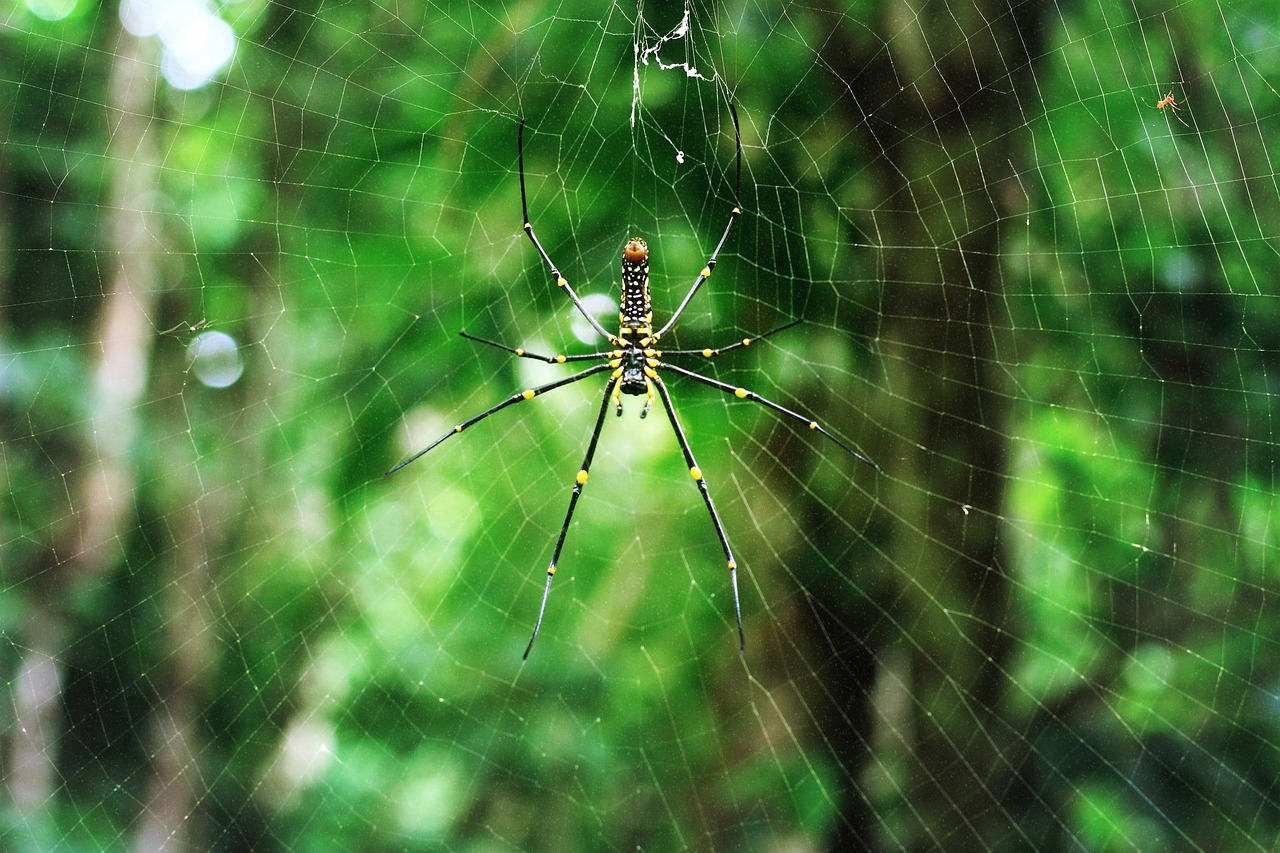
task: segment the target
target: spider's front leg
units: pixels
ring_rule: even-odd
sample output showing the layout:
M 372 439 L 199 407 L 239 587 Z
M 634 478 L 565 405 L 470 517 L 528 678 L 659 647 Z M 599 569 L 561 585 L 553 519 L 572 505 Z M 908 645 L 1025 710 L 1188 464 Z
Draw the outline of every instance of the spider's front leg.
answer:
M 713 503 L 703 474 L 698 466 L 686 437 L 673 408 L 670 396 L 664 382 L 655 373 L 652 377 L 653 384 L 655 384 L 688 466 L 690 475 L 699 489 L 709 513 L 724 553 L 730 576 L 734 600 L 735 617 L 740 641 L 739 652 L 745 652 L 745 636 L 742 621 L 740 599 L 736 571 L 736 566 L 726 534 Z
M 557 570 L 557 566 L 577 503 L 588 478 L 589 469 L 596 449 L 611 396 L 615 393 L 619 381 L 613 377 L 606 387 L 600 409 L 583 463 L 575 479 L 567 512 L 548 568 L 544 590 L 539 612 L 531 638 L 522 658 L 527 659 L 537 638 L 543 619 L 553 578 Z

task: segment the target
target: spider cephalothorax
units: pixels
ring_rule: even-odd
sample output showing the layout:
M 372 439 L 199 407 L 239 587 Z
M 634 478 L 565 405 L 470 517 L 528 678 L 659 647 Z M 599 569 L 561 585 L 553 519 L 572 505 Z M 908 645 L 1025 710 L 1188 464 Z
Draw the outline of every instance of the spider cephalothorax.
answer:
M 617 336 L 609 332 L 592 316 L 539 242 L 529 218 L 523 159 L 523 119 L 518 128 L 518 157 L 524 229 L 555 281 L 598 334 L 608 341 L 612 349 L 597 353 L 544 356 L 461 332 L 464 337 L 522 357 L 553 363 L 597 361 L 593 366 L 558 380 L 516 393 L 484 411 L 464 421 L 420 451 L 387 471 L 388 475 L 421 457 L 451 436 L 505 408 L 594 375 L 610 371 L 594 427 L 581 468 L 575 476 L 568 507 L 547 572 L 539 614 L 524 656 L 528 657 L 541 626 L 552 582 L 576 506 L 586 482 L 611 398 L 620 416 L 622 412 L 621 394 L 648 396 L 640 417 L 647 416 L 656 395 L 660 398 L 692 477 L 703 498 L 724 553 L 732 587 L 740 652 L 745 646 L 735 562 L 723 526 L 713 504 L 703 473 L 698 467 L 660 372 L 664 370 L 744 399 L 757 402 L 820 433 L 859 460 L 878 469 L 873 462 L 812 420 L 747 390 L 707 377 L 663 359 L 701 356 L 707 359 L 741 348 L 795 325 L 799 320 L 723 347 L 661 351 L 654 346 L 674 325 L 704 281 L 709 278 L 741 210 L 735 204 L 721 239 L 668 322 L 659 331 L 653 331 L 649 281 L 649 248 L 641 237 L 631 237 L 622 250 L 622 296 Z M 741 171 L 741 141 L 736 110 L 730 103 L 736 142 L 735 196 L 739 188 Z

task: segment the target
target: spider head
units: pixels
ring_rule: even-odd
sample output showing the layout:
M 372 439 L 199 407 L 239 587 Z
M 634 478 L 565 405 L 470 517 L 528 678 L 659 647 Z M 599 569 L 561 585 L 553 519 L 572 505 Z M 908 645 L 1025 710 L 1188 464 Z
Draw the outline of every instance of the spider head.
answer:
M 645 364 L 643 352 L 634 346 L 622 352 L 621 377 L 620 391 L 624 394 L 633 395 L 645 394 L 648 389 L 644 372 Z
M 642 335 L 647 335 L 651 331 L 652 317 L 649 284 L 649 251 L 646 243 L 641 237 L 633 237 L 624 245 L 622 261 L 622 302 L 620 317 L 622 336 L 626 336 L 628 328 Z

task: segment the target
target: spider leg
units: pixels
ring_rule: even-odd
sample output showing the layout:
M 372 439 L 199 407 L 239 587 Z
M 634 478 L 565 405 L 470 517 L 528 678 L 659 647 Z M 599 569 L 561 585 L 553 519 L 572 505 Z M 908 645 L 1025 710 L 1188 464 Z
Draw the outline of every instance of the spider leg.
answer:
M 531 359 L 548 363 L 561 363 L 592 360 L 610 357 L 613 352 L 602 352 L 586 354 L 546 356 L 528 352 L 521 348 L 514 348 L 504 344 L 469 334 L 464 331 L 459 334 L 467 339 L 503 350 L 519 357 Z
M 616 413 L 618 417 L 621 417 L 623 413 L 623 407 L 621 397 L 621 382 L 615 381 L 612 386 L 612 391 L 611 396 L 616 406 Z
M 613 334 L 609 333 L 587 309 L 579 297 L 560 272 L 545 250 L 536 236 L 529 218 L 523 157 L 523 138 L 525 123 L 523 117 L 519 123 L 518 140 L 518 158 L 523 220 L 523 227 L 540 256 L 549 269 L 558 286 L 564 290 L 576 307 L 592 327 L 609 342 L 616 345 L 620 342 Z
M 659 339 L 674 325 L 702 284 L 705 279 L 709 278 L 717 262 L 718 255 L 724 246 L 737 219 L 742 213 L 737 201 L 740 197 L 741 164 L 742 154 L 740 127 L 735 105 L 731 101 L 729 107 L 735 131 L 736 153 L 735 187 L 734 191 L 735 203 L 730 215 L 729 221 L 719 242 L 712 253 L 707 263 L 695 279 L 688 292 L 676 310 L 667 322 L 654 337 Z
M 705 479 L 697 464 L 682 428 L 677 418 L 668 390 L 660 377 L 654 376 L 652 381 L 663 401 L 663 405 L 681 448 L 692 478 L 698 486 L 707 507 L 714 527 L 723 549 L 730 575 L 734 599 L 735 615 L 740 642 L 739 652 L 745 652 L 745 638 L 742 622 L 740 600 L 736 571 L 736 566 L 725 531 L 712 502 Z
M 798 319 L 753 337 L 744 339 L 736 343 L 723 347 L 714 349 L 710 348 L 687 350 L 663 350 L 661 354 L 667 356 L 700 355 L 709 358 L 740 348 L 748 346 L 762 339 L 790 328 L 802 322 Z
M 420 451 L 386 471 L 384 476 L 389 476 L 425 455 L 450 437 L 461 432 L 472 425 L 509 406 L 531 399 L 538 395 L 559 387 L 574 383 L 589 376 L 599 373 L 610 368 L 609 363 L 604 363 L 562 379 L 516 393 L 502 402 L 462 422 Z
M 761 404 L 773 410 L 805 424 L 811 429 L 825 436 L 854 457 L 872 467 L 883 475 L 883 469 L 870 459 L 847 444 L 813 420 L 805 417 L 744 388 L 734 386 L 701 375 L 673 364 L 663 363 L 661 367 L 688 377 L 699 382 L 732 394 L 739 399 L 748 399 Z
M 548 568 L 544 592 L 532 636 L 522 658 L 527 660 L 541 627 L 552 582 L 576 505 L 588 478 L 588 471 L 595 452 L 612 394 L 612 389 L 620 383 L 621 379 L 615 379 L 606 386 L 601 406 L 582 466 L 576 476 L 567 512 Z

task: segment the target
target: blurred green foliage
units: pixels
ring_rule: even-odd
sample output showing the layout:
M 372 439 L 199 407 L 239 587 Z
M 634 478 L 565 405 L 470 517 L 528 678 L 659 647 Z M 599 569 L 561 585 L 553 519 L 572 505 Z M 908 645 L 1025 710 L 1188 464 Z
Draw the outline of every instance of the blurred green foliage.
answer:
M 149 123 L 163 153 L 146 203 L 155 211 L 158 281 L 125 515 L 108 572 L 68 580 L 79 483 L 94 469 L 94 375 L 106 343 L 99 322 L 123 247 L 113 243 L 114 197 L 128 159 L 113 151 L 118 12 L 81 3 L 55 22 L 12 2 L 0 30 L 0 404 L 5 492 L 0 527 L 5 849 L 134 850 L 176 809 L 175 846 L 214 850 L 762 849 L 1271 850 L 1280 831 L 1276 577 L 1276 157 L 1280 52 L 1267 3 L 1134 7 L 973 3 L 691 4 L 690 26 L 658 54 L 701 74 L 638 62 L 635 48 L 677 31 L 678 12 L 617 6 L 283 3 L 252 1 L 219 9 L 238 35 L 234 63 L 218 82 L 188 93 L 158 82 Z M 749 649 L 739 657 L 721 551 L 663 416 L 609 418 L 532 657 L 519 663 L 601 386 L 585 382 L 486 421 L 390 479 L 381 473 L 470 414 L 563 371 L 469 345 L 461 330 L 541 351 L 592 352 L 570 332 L 571 311 L 522 234 L 515 129 L 524 115 L 530 213 L 545 247 L 580 291 L 611 293 L 622 240 L 640 232 L 652 243 L 658 322 L 679 303 L 734 205 L 731 98 L 743 120 L 742 217 L 716 271 L 673 335 L 679 346 L 723 345 L 799 317 L 803 326 L 706 369 L 821 419 L 884 466 L 883 477 L 762 411 L 673 380 L 673 395 L 739 558 Z M 44 624 L 60 630 L 52 786 L 34 807 L 22 803 L 23 677 Z M 248 370 L 231 388 L 206 388 L 188 371 L 187 344 L 207 327 L 237 338 Z M 1172 83 L 1189 129 L 1153 106 Z M 166 772 L 174 730 L 187 753 Z

